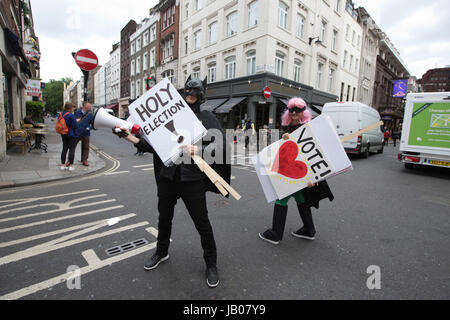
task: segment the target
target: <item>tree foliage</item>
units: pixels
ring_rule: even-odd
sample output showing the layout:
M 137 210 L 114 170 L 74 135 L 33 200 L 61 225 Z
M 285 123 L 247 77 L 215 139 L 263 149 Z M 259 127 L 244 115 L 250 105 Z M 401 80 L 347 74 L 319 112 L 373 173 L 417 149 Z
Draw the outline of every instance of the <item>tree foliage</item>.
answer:
M 26 112 L 27 114 L 31 114 L 34 121 L 38 121 L 43 122 L 42 115 L 42 114 L 44 110 L 44 105 L 42 102 L 38 101 L 27 101 L 26 104 Z
M 63 99 L 64 84 L 68 85 L 72 80 L 71 78 L 63 78 L 59 80 L 52 79 L 45 84 L 45 88 L 43 90 L 43 99 L 45 102 L 45 108 L 48 113 L 55 115 L 62 110 L 64 102 Z

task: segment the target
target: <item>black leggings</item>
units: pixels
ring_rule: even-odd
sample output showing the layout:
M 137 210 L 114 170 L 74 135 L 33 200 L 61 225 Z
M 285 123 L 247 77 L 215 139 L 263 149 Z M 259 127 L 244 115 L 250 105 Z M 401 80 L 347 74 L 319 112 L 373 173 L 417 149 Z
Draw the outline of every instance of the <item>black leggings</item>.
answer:
M 172 227 L 172 222 L 174 214 L 174 208 L 179 198 L 181 198 L 185 204 L 189 214 L 200 236 L 202 248 L 204 252 L 203 256 L 207 265 L 212 266 L 216 266 L 217 258 L 216 246 L 212 227 L 210 223 L 206 204 L 205 189 L 204 185 L 202 181 L 184 182 L 173 182 L 165 179 L 161 179 L 158 185 L 158 208 L 159 214 L 157 252 L 162 255 L 166 255 L 169 247 Z
M 71 166 L 74 162 L 75 151 L 77 144 L 78 139 L 74 137 L 67 135 L 61 135 L 62 140 L 63 144 L 63 147 L 61 155 L 61 164 L 65 164 L 66 162 L 67 151 L 69 151 L 69 162 Z

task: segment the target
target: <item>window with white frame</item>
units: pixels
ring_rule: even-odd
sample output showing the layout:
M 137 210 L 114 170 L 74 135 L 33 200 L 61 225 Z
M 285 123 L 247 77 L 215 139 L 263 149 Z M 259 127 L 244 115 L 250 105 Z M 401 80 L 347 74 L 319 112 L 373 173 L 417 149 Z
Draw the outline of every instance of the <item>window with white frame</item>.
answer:
M 297 59 L 295 59 L 294 62 L 294 74 L 293 78 L 295 82 L 300 82 L 301 80 L 301 68 L 302 64 L 301 60 Z
M 172 6 L 171 19 L 171 25 L 174 24 L 175 20 L 175 5 Z
M 174 80 L 174 71 L 172 70 L 168 70 L 164 72 L 161 75 L 163 79 L 166 78 L 168 78 L 169 79 L 171 83 L 175 83 L 173 82 Z
M 257 25 L 258 21 L 258 1 L 252 1 L 248 6 L 248 26 L 249 28 L 254 26 Z
M 218 38 L 218 23 L 216 22 L 214 22 L 210 24 L 208 28 L 209 32 L 209 44 L 212 44 L 217 42 Z
M 143 45 L 144 47 L 148 45 L 149 43 L 149 33 L 148 31 L 144 33 L 144 40 Z
M 140 97 L 141 93 L 141 88 L 140 83 L 141 85 L 140 80 L 137 80 L 136 83 L 136 97 Z
M 281 52 L 277 51 L 275 59 L 275 74 L 278 76 L 283 77 L 284 68 L 285 60 L 285 54 Z
M 326 40 L 327 24 L 328 23 L 324 20 L 322 20 L 321 24 L 321 28 L 320 39 L 323 44 L 325 44 Z
M 208 82 L 211 83 L 216 81 L 216 64 L 215 62 L 213 63 L 208 64 Z
M 348 53 L 345 49 L 344 53 L 343 62 L 343 68 L 346 68 L 346 66 L 348 55 Z
M 355 45 L 356 36 L 356 32 L 354 30 L 352 33 L 352 42 L 351 40 L 353 46 L 354 45 Z
M 246 55 L 246 74 L 248 75 L 252 75 L 256 73 L 256 51 L 254 50 L 250 50 L 252 51 L 248 51 Z
M 349 71 L 351 72 L 353 71 L 352 67 L 353 68 L 354 57 L 352 54 L 350 57 Z
M 141 70 L 141 57 L 138 57 L 136 60 L 136 74 L 140 74 Z
M 350 31 L 350 25 L 347 24 L 346 27 L 346 33 L 345 38 L 348 42 L 349 41 Z
M 328 92 L 331 93 L 333 92 L 334 88 L 334 84 L 335 70 L 331 68 L 330 68 L 329 72 L 328 81 Z
M 136 97 L 135 88 L 135 84 L 133 80 L 131 83 L 130 93 L 131 95 L 131 99 L 135 99 Z
M 132 60 L 131 63 L 131 69 L 130 74 L 132 77 L 135 73 L 135 60 Z
M 335 10 L 336 12 L 340 12 L 340 10 L 341 0 L 336 0 L 335 6 Z
M 196 10 L 198 10 L 202 9 L 203 5 L 203 0 L 195 0 L 195 6 Z
M 188 42 L 189 40 L 187 35 L 184 39 L 184 45 L 185 53 L 187 56 L 188 52 L 188 46 L 189 42 Z
M 136 46 L 136 50 L 137 52 L 141 50 L 142 48 L 142 40 L 141 35 L 136 41 L 137 45 Z
M 305 24 L 305 17 L 301 16 L 303 15 L 298 14 L 297 17 L 297 22 L 296 35 L 300 38 L 304 38 Z
M 333 51 L 337 51 L 338 36 L 338 32 L 335 28 L 333 31 L 332 44 L 332 49 Z
M 131 44 L 131 55 L 135 54 L 136 50 L 136 47 L 135 42 L 134 40 Z
M 227 80 L 235 78 L 236 73 L 236 57 L 234 56 L 230 57 L 229 56 L 226 60 L 225 58 L 225 80 Z
M 200 77 L 200 67 L 197 67 L 193 69 L 192 78 L 194 78 L 199 79 Z
M 150 67 L 155 67 L 156 57 L 156 50 L 154 46 L 150 51 Z
M 322 84 L 322 80 L 324 64 L 322 62 L 318 62 L 316 85 L 318 89 L 320 89 Z
M 229 36 L 233 35 L 237 33 L 237 12 L 233 12 L 227 16 L 227 36 Z
M 279 1 L 278 10 L 278 26 L 283 27 L 281 28 L 287 29 L 288 10 L 288 6 L 281 1 Z
M 156 25 L 152 27 L 150 31 L 150 42 L 152 42 L 156 40 Z
M 189 16 L 189 3 L 186 3 L 185 8 L 185 18 L 187 19 Z
M 358 72 L 359 60 L 357 57 L 355 65 L 355 72 L 357 75 Z
M 201 41 L 202 43 L 201 34 L 201 30 L 199 30 L 194 33 L 194 48 L 195 50 L 199 50 L 201 47 Z
M 362 36 L 358 35 L 357 40 L 357 44 L 358 50 L 360 48 L 361 44 L 361 37 Z
M 146 51 L 143 56 L 143 69 L 145 72 L 148 68 L 148 54 Z

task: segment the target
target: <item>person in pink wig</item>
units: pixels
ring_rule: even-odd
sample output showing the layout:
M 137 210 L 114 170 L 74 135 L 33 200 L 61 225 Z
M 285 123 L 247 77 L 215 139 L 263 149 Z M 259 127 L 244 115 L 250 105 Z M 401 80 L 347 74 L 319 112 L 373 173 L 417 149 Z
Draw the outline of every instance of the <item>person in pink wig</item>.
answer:
M 309 240 L 314 240 L 316 232 L 311 211 L 312 206 L 318 208 L 320 200 L 327 198 L 332 202 L 334 197 L 325 180 L 316 184 L 308 183 L 308 187 L 302 190 L 296 192 L 286 198 L 277 200 L 275 203 L 273 212 L 272 227 L 264 232 L 259 233 L 259 237 L 263 240 L 273 244 L 279 244 L 283 237 L 288 209 L 288 201 L 292 196 L 296 201 L 297 207 L 302 221 L 304 225 L 299 230 L 290 233 L 292 236 Z M 287 109 L 282 116 L 282 126 L 285 133 L 281 136 L 285 141 L 290 139 L 289 134 L 293 132 L 311 120 L 313 115 L 306 109 L 307 105 L 303 99 L 295 96 L 288 101 Z

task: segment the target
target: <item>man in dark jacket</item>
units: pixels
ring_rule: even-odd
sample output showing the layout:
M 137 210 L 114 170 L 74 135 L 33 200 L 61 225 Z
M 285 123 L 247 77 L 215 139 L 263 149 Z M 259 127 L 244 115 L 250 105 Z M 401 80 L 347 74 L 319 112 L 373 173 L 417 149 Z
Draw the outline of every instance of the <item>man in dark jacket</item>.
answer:
M 90 134 L 91 124 L 93 119 L 93 115 L 91 111 L 91 104 L 87 101 L 83 103 L 83 108 L 75 111 L 74 115 L 77 120 L 78 124 L 78 139 L 77 143 L 81 141 L 81 161 L 84 166 L 89 166 L 88 162 L 90 143 Z
M 213 230 L 208 217 L 206 202 L 206 191 L 218 191 L 209 181 L 196 165 L 192 163 L 167 166 L 163 165 L 160 159 L 145 139 L 133 136 L 128 131 L 121 128 L 125 133 L 125 139 L 134 144 L 138 150 L 154 153 L 155 176 L 158 188 L 158 208 L 159 214 L 157 248 L 155 253 L 144 266 L 145 271 L 155 269 L 161 263 L 169 258 L 168 252 L 175 206 L 178 199 L 182 198 L 200 236 L 204 259 L 206 264 L 206 282 L 209 287 L 216 287 L 219 283 L 219 277 L 217 267 L 217 253 Z M 200 111 L 200 105 L 205 102 L 206 79 L 203 81 L 189 77 L 184 88 L 184 96 L 185 100 L 192 110 L 207 129 L 216 129 L 221 131 L 225 140 L 225 135 L 219 123 L 213 114 L 208 111 Z M 211 165 L 229 184 L 231 172 L 231 165 L 227 164 Z M 201 148 L 193 145 L 183 145 L 184 152 L 188 154 L 202 154 L 206 145 L 204 140 Z M 226 146 L 226 140 L 223 145 Z

